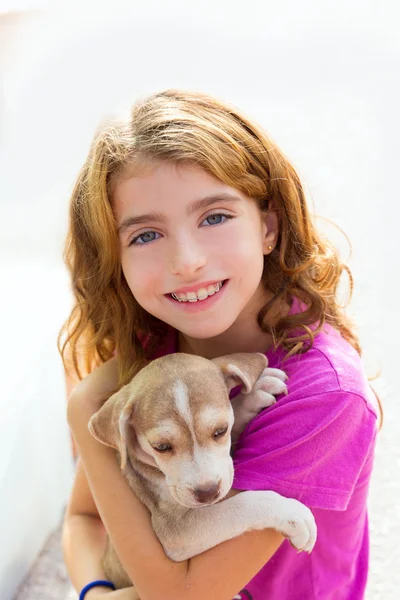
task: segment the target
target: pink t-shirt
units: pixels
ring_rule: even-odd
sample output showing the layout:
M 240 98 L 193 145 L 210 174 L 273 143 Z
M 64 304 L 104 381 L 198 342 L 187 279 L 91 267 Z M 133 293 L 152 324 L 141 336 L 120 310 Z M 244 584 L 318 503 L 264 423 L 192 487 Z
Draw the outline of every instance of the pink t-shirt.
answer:
M 285 353 L 281 350 L 266 352 L 270 367 L 282 368 L 288 375 L 288 395 L 278 397 L 277 403 L 261 412 L 246 428 L 239 440 L 234 458 L 235 469 L 234 488 L 244 490 L 272 490 L 284 496 L 297 499 L 312 509 L 318 528 L 318 538 L 312 554 L 297 553 L 286 539 L 271 559 L 235 598 L 239 600 L 361 600 L 364 596 L 367 577 L 369 548 L 367 506 L 368 487 L 372 468 L 377 426 L 377 402 L 364 373 L 360 358 L 350 345 L 331 326 L 326 326 L 323 332 L 316 336 L 313 347 L 304 355 L 296 355 L 281 363 Z M 176 351 L 175 334 L 172 334 L 154 358 Z

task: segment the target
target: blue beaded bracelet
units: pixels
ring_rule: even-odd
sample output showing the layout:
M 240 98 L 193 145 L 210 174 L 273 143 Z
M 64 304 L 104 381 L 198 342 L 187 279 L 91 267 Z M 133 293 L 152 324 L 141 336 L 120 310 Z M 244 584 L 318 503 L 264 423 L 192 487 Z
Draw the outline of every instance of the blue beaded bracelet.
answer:
M 79 600 L 84 600 L 84 598 L 86 594 L 90 589 L 94 587 L 99 586 L 107 587 L 113 590 L 116 590 L 115 586 L 112 582 L 105 580 L 96 580 L 86 585 L 81 591 L 79 596 Z

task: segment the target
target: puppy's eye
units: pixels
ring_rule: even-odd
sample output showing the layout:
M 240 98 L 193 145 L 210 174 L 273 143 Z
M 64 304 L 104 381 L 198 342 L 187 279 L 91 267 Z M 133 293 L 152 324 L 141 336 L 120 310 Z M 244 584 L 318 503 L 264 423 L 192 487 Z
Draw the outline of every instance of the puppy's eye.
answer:
M 161 453 L 166 452 L 172 450 L 172 446 L 171 445 L 167 443 L 162 443 L 164 444 L 159 444 L 153 447 L 154 450 Z
M 214 432 L 213 437 L 215 438 L 219 438 L 225 435 L 228 429 L 228 428 L 226 425 L 225 427 L 218 429 Z

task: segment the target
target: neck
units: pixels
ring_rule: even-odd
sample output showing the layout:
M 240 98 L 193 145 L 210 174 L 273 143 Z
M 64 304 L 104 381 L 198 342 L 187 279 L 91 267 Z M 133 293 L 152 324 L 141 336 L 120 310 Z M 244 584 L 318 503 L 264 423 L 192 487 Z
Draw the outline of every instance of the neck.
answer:
M 271 293 L 266 299 L 265 295 L 262 302 L 257 304 L 256 308 L 245 310 L 230 328 L 221 334 L 212 338 L 202 339 L 192 338 L 180 332 L 178 350 L 185 353 L 197 355 L 209 359 L 240 352 L 258 352 L 265 353 L 272 347 L 273 341 L 271 335 L 262 331 L 257 322 L 257 317 L 259 310 L 271 299 Z M 272 324 L 287 314 L 290 307 L 286 304 L 277 301 L 274 306 L 269 317 L 269 322 Z

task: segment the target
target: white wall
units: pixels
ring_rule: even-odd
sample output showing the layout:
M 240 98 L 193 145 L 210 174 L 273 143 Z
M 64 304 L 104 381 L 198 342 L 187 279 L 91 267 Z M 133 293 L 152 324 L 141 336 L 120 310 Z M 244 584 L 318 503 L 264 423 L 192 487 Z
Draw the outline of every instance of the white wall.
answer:
M 0 355 L 1 372 L 0 421 L 0 519 L 1 523 L 0 562 L 0 597 L 5 600 L 11 600 L 18 585 L 42 547 L 47 537 L 58 525 L 69 494 L 73 476 L 73 467 L 70 444 L 65 415 L 65 390 L 61 365 L 55 346 L 57 331 L 69 306 L 69 293 L 65 273 L 60 267 L 28 256 L 17 258 L 0 256 L 0 270 L 4 287 L 0 299 L 0 313 L 2 317 Z
M 0 361 L 1 385 L 0 412 L 0 598 L 10 600 L 44 544 L 48 535 L 58 526 L 69 494 L 73 478 L 73 466 L 69 433 L 66 422 L 66 399 L 62 365 L 56 349 L 56 338 L 60 327 L 68 312 L 71 300 L 67 275 L 62 264 L 59 250 L 54 250 L 56 240 L 52 226 L 41 206 L 41 191 L 30 186 L 25 171 L 22 149 L 10 154 L 9 135 L 19 128 L 10 127 L 9 111 L 16 107 L 9 93 L 22 65 L 30 55 L 23 42 L 28 32 L 37 36 L 41 15 L 33 13 L 0 15 L 0 183 L 0 304 L 1 326 Z M 18 172 L 11 171 L 10 164 L 18 165 Z M 48 192 L 42 183 L 43 195 Z M 38 150 L 45 157 L 39 143 Z
M 399 123 L 399 40 L 396 2 L 367 3 L 362 0 L 327 2 L 285 0 L 274 2 L 133 2 L 129 15 L 118 1 L 106 12 L 80 3 L 78 11 L 36 14 L 15 28 L 4 85 L 3 138 L 1 188 L 0 252 L 9 272 L 17 274 L 18 286 L 3 277 L 6 320 L 14 323 L 6 344 L 13 343 L 16 331 L 18 343 L 7 357 L 7 371 L 15 373 L 10 398 L 15 396 L 22 380 L 18 375 L 21 363 L 27 371 L 37 358 L 38 331 L 27 334 L 30 322 L 37 324 L 37 311 L 41 296 L 46 313 L 53 306 L 51 331 L 66 312 L 69 300 L 60 259 L 62 239 L 65 232 L 68 195 L 100 116 L 118 106 L 126 106 L 145 94 L 168 87 L 182 87 L 205 91 L 234 103 L 260 122 L 290 157 L 302 175 L 318 213 L 336 221 L 346 232 L 354 245 L 351 263 L 357 287 L 351 309 L 359 325 L 369 373 L 382 369 L 381 389 L 386 406 L 387 422 L 394 427 L 396 355 L 398 276 L 398 226 L 400 215 L 397 186 Z M 34 397 L 38 412 L 44 419 L 49 405 L 40 393 Z M 40 365 L 51 364 L 50 348 Z M 38 430 L 35 444 L 43 444 L 43 431 Z M 30 274 L 41 271 L 36 285 Z M 29 537 L 24 524 L 21 542 Z M 44 443 L 43 454 L 54 450 Z M 61 388 L 55 401 L 60 405 Z M 345 256 L 346 245 L 339 240 Z

